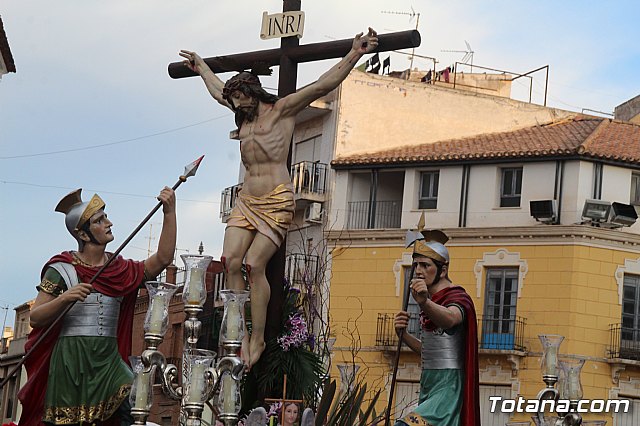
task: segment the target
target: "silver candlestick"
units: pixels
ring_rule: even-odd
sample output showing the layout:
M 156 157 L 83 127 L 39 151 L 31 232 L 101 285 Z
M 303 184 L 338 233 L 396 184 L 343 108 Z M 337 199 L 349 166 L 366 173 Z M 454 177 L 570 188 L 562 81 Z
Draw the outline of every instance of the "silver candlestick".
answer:
M 538 413 L 532 417 L 536 426 L 581 426 L 583 417 L 577 412 L 578 401 L 582 398 L 582 388 L 580 382 L 580 371 L 585 360 L 574 360 L 558 361 L 559 347 L 565 337 L 558 335 L 538 335 L 543 347 L 542 370 L 542 378 L 547 386 L 538 393 L 539 409 Z M 545 416 L 543 401 L 553 400 L 557 416 Z M 569 399 L 569 406 L 566 412 L 558 411 L 558 402 L 560 398 Z M 559 377 L 560 366 L 564 374 L 564 380 L 562 380 L 558 390 L 556 387 Z
M 160 374 L 163 393 L 172 399 L 181 401 L 181 408 L 186 417 L 186 426 L 200 426 L 205 403 L 213 398 L 219 390 L 220 419 L 227 425 L 236 425 L 240 409 L 239 382 L 242 377 L 244 366 L 238 355 L 244 333 L 244 304 L 248 297 L 248 292 L 233 292 L 225 289 L 221 293 L 225 302 L 222 328 L 220 335 L 225 354 L 214 367 L 215 352 L 195 348 L 200 335 L 201 324 L 197 317 L 202 311 L 206 297 L 205 274 L 212 257 L 208 256 L 187 254 L 181 256 L 185 264 L 186 274 L 182 295 L 186 317 L 184 324 L 185 346 L 183 353 L 183 373 L 181 381 L 175 365 L 166 363 L 166 358 L 158 349 L 167 330 L 169 301 L 179 287 L 172 284 L 161 282 L 150 282 L 146 284 L 149 294 L 150 305 L 145 320 L 145 349 L 140 357 L 132 357 L 132 364 L 135 376 L 130 397 L 132 408 L 131 413 L 137 426 L 146 424 L 152 404 L 152 387 L 156 371 Z
M 186 274 L 183 296 L 184 309 L 186 316 L 184 323 L 185 347 L 183 353 L 183 373 L 181 386 L 177 366 L 168 363 L 158 348 L 167 330 L 169 301 L 178 287 L 171 284 L 160 282 L 147 282 L 151 304 L 146 315 L 144 328 L 146 349 L 140 357 L 132 359 L 135 378 L 130 397 L 132 408 L 131 413 L 137 425 L 145 425 L 152 405 L 152 387 L 155 371 L 160 373 L 163 393 L 172 399 L 181 401 L 181 408 L 186 417 L 186 426 L 200 426 L 205 403 L 217 396 L 218 418 L 227 426 L 237 426 L 241 407 L 240 384 L 244 370 L 239 354 L 245 331 L 244 306 L 249 296 L 249 291 L 221 290 L 220 294 L 224 304 L 224 310 L 220 333 L 220 339 L 224 354 L 213 367 L 216 353 L 195 348 L 199 338 L 201 326 L 198 316 L 202 311 L 206 297 L 205 274 L 212 257 L 208 256 L 187 254 L 181 256 L 185 264 Z
M 134 360 L 134 371 L 135 377 L 130 398 L 132 408 L 131 413 L 137 425 L 145 425 L 152 405 L 152 386 L 156 370 L 160 374 L 163 392 L 170 398 L 181 401 L 182 412 L 187 416 L 186 424 L 190 426 L 200 426 L 205 402 L 212 398 L 219 380 L 217 371 L 211 367 L 216 353 L 195 348 L 202 326 L 198 318 L 207 296 L 205 281 L 206 270 L 212 260 L 212 256 L 192 255 L 181 255 L 186 270 L 185 283 L 182 292 L 184 310 L 187 315 L 184 325 L 185 344 L 183 354 L 183 365 L 184 369 L 181 386 L 177 367 L 172 364 L 167 364 L 165 356 L 158 349 L 167 330 L 169 313 L 168 309 L 170 299 L 179 287 L 172 284 L 161 282 L 150 282 L 146 283 L 150 302 L 144 325 L 146 347 L 138 361 Z
M 249 296 L 249 291 L 222 290 L 220 294 L 224 304 L 224 312 L 221 326 L 220 339 L 226 355 L 219 360 L 217 367 L 220 377 L 220 390 L 218 400 L 218 405 L 220 412 L 219 419 L 227 426 L 235 426 L 238 422 L 241 406 L 240 387 L 244 366 L 239 354 L 245 331 L 244 312 L 244 306 Z

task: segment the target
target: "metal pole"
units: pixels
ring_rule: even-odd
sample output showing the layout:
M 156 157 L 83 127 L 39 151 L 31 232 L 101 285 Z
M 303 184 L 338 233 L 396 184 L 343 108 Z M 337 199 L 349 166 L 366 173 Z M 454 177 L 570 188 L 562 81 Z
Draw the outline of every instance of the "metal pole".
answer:
M 411 73 L 413 69 L 413 65 L 415 49 L 415 45 L 412 49 L 411 59 L 410 62 L 410 66 L 408 76 L 408 80 L 410 79 Z M 417 17 L 416 26 L 415 30 L 417 31 L 418 29 L 420 14 L 421 13 L 417 13 Z
M 548 79 L 549 77 L 549 65 L 547 65 L 546 68 L 546 73 L 545 86 L 544 105 L 545 107 L 547 103 Z
M 3 321 L 2 334 L 0 337 L 4 344 L 4 335 L 6 324 L 6 317 L 7 319 L 9 305 L 0 308 L 5 310 L 4 320 Z M 14 331 L 14 336 L 15 334 L 15 329 Z

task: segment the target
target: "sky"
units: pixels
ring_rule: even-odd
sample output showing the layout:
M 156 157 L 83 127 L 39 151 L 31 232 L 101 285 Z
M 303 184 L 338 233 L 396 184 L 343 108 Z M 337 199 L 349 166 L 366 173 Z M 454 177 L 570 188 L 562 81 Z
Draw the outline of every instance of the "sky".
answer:
M 177 189 L 178 238 L 176 254 L 196 253 L 201 240 L 208 255 L 220 257 L 224 228 L 219 217 L 221 190 L 238 183 L 239 143 L 229 139 L 229 132 L 235 128 L 231 112 L 218 105 L 209 95 L 199 77 L 174 80 L 167 75 L 167 64 L 180 60 L 179 49 L 194 50 L 206 57 L 276 48 L 280 41 L 259 39 L 262 12 L 281 13 L 281 0 L 247 0 L 240 2 L 192 0 L 175 1 L 161 0 L 64 0 L 2 0 L 0 11 L 18 73 L 3 76 L 0 82 L 0 319 L 7 313 L 6 325 L 13 325 L 13 308 L 35 297 L 42 266 L 53 254 L 78 247 L 64 226 L 64 215 L 53 211 L 59 199 L 80 187 L 86 201 L 96 192 L 105 200 L 115 239 L 107 248 L 114 252 L 158 201 L 154 199 L 164 185 L 173 186 L 188 163 L 205 154 L 198 173 Z M 438 70 L 462 59 L 468 43 L 473 51 L 473 64 L 521 74 L 549 64 L 548 106 L 574 111 L 588 110 L 609 113 L 618 105 L 640 94 L 640 28 L 637 24 L 640 11 L 638 0 L 601 1 L 585 0 L 546 1 L 502 0 L 401 0 L 385 1 L 301 0 L 306 22 L 301 44 L 350 38 L 371 26 L 381 34 L 418 28 L 423 41 L 415 54 L 438 58 Z M 122 252 L 123 256 L 142 260 L 157 247 L 162 216 L 158 212 Z M 313 81 L 338 60 L 300 65 L 298 87 Z M 533 80 L 533 102 L 543 102 L 545 74 L 539 71 Z M 390 53 L 392 70 L 408 69 L 408 55 Z M 514 83 L 514 98 L 528 97 L 525 81 Z M 272 77 L 262 78 L 265 88 L 277 87 L 277 66 Z M 415 58 L 414 67 L 428 69 L 431 61 Z M 234 74 L 221 74 L 225 80 Z

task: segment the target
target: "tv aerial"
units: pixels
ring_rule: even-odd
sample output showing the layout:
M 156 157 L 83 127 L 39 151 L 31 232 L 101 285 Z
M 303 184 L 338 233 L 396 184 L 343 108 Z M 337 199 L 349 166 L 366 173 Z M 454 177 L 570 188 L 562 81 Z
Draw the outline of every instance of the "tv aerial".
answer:
M 415 29 L 418 30 L 420 16 L 420 12 L 416 12 L 411 6 L 411 12 L 386 11 L 381 11 L 381 13 L 386 14 L 402 15 L 409 16 L 409 22 L 411 22 L 415 16 L 416 20 Z M 415 47 L 414 47 L 410 56 L 410 61 L 409 74 L 413 68 L 413 64 L 415 51 Z
M 471 72 L 472 70 L 473 64 L 473 60 L 474 52 L 469 43 L 465 39 L 466 50 L 441 50 L 441 52 L 456 53 L 464 53 L 464 55 L 460 61 L 458 61 L 465 64 L 469 64 L 471 67 Z

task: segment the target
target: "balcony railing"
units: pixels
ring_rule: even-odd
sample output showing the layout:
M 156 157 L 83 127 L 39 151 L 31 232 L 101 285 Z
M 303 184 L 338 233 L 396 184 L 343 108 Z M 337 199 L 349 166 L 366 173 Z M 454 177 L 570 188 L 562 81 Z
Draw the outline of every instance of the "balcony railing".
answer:
M 402 205 L 401 201 L 380 201 L 373 203 L 366 201 L 348 202 L 348 220 L 347 225 L 348 229 L 373 229 L 400 228 L 401 220 L 401 213 Z
M 287 255 L 286 259 L 285 270 L 285 275 L 293 287 L 301 289 L 304 287 L 315 286 L 319 279 L 319 257 L 315 255 L 309 255 L 298 253 Z
M 236 203 L 237 194 L 242 189 L 242 184 L 238 184 L 231 187 L 228 187 L 223 190 L 221 194 L 220 215 L 224 223 L 226 221 Z
M 220 295 L 220 291 L 225 289 L 225 277 L 223 272 L 213 274 L 213 286 L 212 290 L 214 303 L 215 306 L 221 306 L 223 302 Z M 211 293 L 207 297 L 211 297 Z
M 395 331 L 394 322 L 395 314 L 383 313 L 379 313 L 377 321 L 376 342 L 376 346 L 388 346 L 397 347 L 398 339 Z M 419 337 L 420 326 L 418 314 L 410 314 L 410 319 L 407 332 L 417 337 Z
M 525 351 L 524 340 L 524 329 L 526 320 L 520 317 L 506 318 L 497 318 L 484 316 L 479 318 L 479 326 L 481 326 L 481 336 L 479 346 L 482 349 L 508 350 Z
M 622 324 L 618 323 L 609 325 L 610 337 L 610 344 L 608 350 L 609 354 L 609 358 L 616 359 L 623 359 L 640 361 L 640 329 L 634 328 L 622 327 Z
M 482 333 L 478 348 L 485 349 L 506 350 L 525 351 L 524 340 L 524 328 L 526 321 L 524 318 L 516 317 L 512 319 L 506 319 L 482 318 L 479 319 L 479 326 L 481 326 Z M 376 346 L 391 346 L 396 347 L 398 342 L 394 326 L 394 320 L 395 314 L 379 313 L 377 321 L 376 342 Z M 411 314 L 407 332 L 419 338 L 420 326 L 418 314 Z
M 295 194 L 324 194 L 326 191 L 326 177 L 328 168 L 327 164 L 315 162 L 304 161 L 292 165 L 291 176 Z

